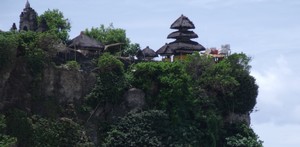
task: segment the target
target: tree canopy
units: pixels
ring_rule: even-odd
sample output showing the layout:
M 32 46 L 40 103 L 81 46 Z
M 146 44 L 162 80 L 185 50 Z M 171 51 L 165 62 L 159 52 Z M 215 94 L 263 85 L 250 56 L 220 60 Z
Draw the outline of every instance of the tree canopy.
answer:
M 46 11 L 38 17 L 38 21 L 40 25 L 43 21 L 47 23 L 48 28 L 47 32 L 50 32 L 55 34 L 59 38 L 63 41 L 65 42 L 68 40 L 69 36 L 68 32 L 70 31 L 71 27 L 69 20 L 65 18 L 62 12 L 57 9 L 54 9 L 52 10 L 49 9 Z
M 120 28 L 115 28 L 112 23 L 107 27 L 106 27 L 102 24 L 98 27 L 92 27 L 90 30 L 88 29 L 85 30 L 85 34 L 97 40 L 106 45 L 110 45 L 118 43 L 120 43 L 119 45 L 113 46 L 108 49 L 109 52 L 120 52 L 122 55 L 127 56 L 134 56 L 140 47 L 139 44 L 135 43 L 133 44 L 131 43 L 129 38 L 127 38 L 125 30 Z
M 16 55 L 16 51 L 18 44 L 18 40 L 17 36 L 12 34 L 0 33 L 0 72 L 10 66 L 13 62 Z
M 117 44 L 109 49 L 109 53 L 104 53 L 92 59 L 86 57 L 82 62 L 93 65 L 93 71 L 79 71 L 80 67 L 86 65 L 73 61 L 66 61 L 66 68 L 51 64 L 55 60 L 51 57 L 57 56 L 57 44 L 67 41 L 70 24 L 59 10 L 54 9 L 47 11 L 39 17 L 39 23 L 46 22 L 49 30 L 42 32 L 23 31 L 19 32 L 12 31 L 4 33 L 0 31 L 0 64 L 1 94 L 11 86 L 15 88 L 11 83 L 21 84 L 20 99 L 8 96 L 0 99 L 1 110 L 0 119 L 0 146 L 94 146 L 98 145 L 109 146 L 166 146 L 243 147 L 248 146 L 261 147 L 262 143 L 249 125 L 244 122 L 229 122 L 226 118 L 232 114 L 249 116 L 255 106 L 258 88 L 254 77 L 250 75 L 250 57 L 243 53 L 235 53 L 216 63 L 213 58 L 196 53 L 188 56 L 184 61 L 171 62 L 137 61 L 127 66 L 114 54 L 119 53 L 124 56 L 134 56 L 139 48 L 139 44 L 134 44 L 127 38 L 125 29 L 114 28 L 112 24 L 107 27 L 103 25 L 99 27 L 85 30 L 86 34 L 100 41 L 107 46 Z M 94 84 L 79 90 L 86 91 L 80 98 L 64 101 L 64 95 L 59 92 L 64 83 L 60 75 L 74 74 L 79 75 L 74 77 L 86 78 L 93 77 L 80 82 L 85 84 L 93 80 Z M 126 91 L 134 88 L 143 94 L 143 107 L 128 113 Z M 44 87 L 46 77 L 54 86 L 48 89 Z M 9 72 L 9 68 L 14 68 L 11 73 L 2 76 L 2 72 Z M 86 133 L 88 127 L 92 127 L 92 133 Z M 95 119 L 88 121 L 95 113 Z M 91 138 L 96 138 L 92 144 Z M 49 75 L 44 74 L 49 71 Z

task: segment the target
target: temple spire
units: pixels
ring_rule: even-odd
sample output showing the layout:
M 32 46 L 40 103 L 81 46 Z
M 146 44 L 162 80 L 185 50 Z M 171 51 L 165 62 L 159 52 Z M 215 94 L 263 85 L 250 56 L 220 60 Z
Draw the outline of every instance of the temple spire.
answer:
M 30 4 L 28 0 L 27 1 L 25 7 L 26 8 L 30 8 Z

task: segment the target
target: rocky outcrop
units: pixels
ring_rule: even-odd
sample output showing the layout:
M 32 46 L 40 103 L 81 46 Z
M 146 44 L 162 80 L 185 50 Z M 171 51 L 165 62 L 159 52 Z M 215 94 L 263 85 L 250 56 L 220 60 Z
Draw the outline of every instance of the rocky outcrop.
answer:
M 123 117 L 130 112 L 134 112 L 143 110 L 145 108 L 146 104 L 145 98 L 145 94 L 142 90 L 134 88 L 132 88 L 125 92 L 125 93 L 120 104 L 113 105 L 108 103 L 101 107 L 97 108 L 97 110 L 95 110 L 95 113 L 92 112 L 90 117 L 91 121 L 88 120 L 86 124 L 87 133 L 89 134 L 91 140 L 97 145 L 98 141 L 97 135 L 98 133 L 98 128 L 96 127 L 102 127 L 94 125 L 102 121 L 107 122 L 114 121 L 120 118 L 121 117 Z M 95 122 L 93 123 L 90 122 Z
M 69 70 L 62 68 L 49 67 L 44 70 L 44 71 L 42 83 L 41 85 L 43 85 L 42 91 L 42 95 L 45 97 L 51 97 L 58 98 L 59 102 L 69 102 L 67 103 L 73 102 L 82 98 L 88 94 L 92 89 L 96 81 L 96 74 L 92 73 L 88 73 L 80 71 L 74 70 Z
M 130 112 L 134 112 L 143 110 L 144 107 L 145 109 L 146 103 L 145 98 L 145 94 L 142 90 L 134 88 L 132 88 L 125 92 L 120 104 L 117 104 L 113 105 L 108 103 L 103 106 L 98 108 L 95 113 L 94 116 L 96 118 L 100 120 L 113 120 L 124 116 L 128 113 Z
M 29 75 L 28 69 L 27 69 L 23 59 L 17 59 L 14 65 L 13 63 L 10 68 L 7 69 L 5 73 L 1 74 L 0 97 L 0 103 L 2 103 L 2 109 L 0 109 L 1 110 L 10 107 L 16 106 L 24 108 L 28 107 L 28 101 L 31 97 L 31 94 L 29 93 L 31 85 L 28 83 L 31 83 L 33 77 Z
M 225 122 L 232 124 L 235 123 L 247 123 L 245 124 L 250 125 L 251 120 L 250 118 L 250 114 L 242 114 L 230 113 L 230 115 L 229 113 L 225 119 Z
M 40 77 L 36 77 L 31 74 L 23 60 L 19 58 L 14 67 L 9 71 L 1 75 L 0 90 L 0 111 L 6 109 L 13 107 L 24 109 L 30 111 L 36 106 L 40 106 L 39 102 L 46 102 L 51 101 L 52 105 L 65 104 L 69 103 L 73 103 L 85 97 L 92 89 L 96 81 L 96 74 L 92 73 L 88 73 L 76 70 L 70 70 L 56 67 L 50 64 L 45 67 Z
M 125 106 L 127 109 L 127 111 L 135 111 L 142 110 L 145 106 L 146 105 L 145 98 L 145 94 L 142 90 L 134 88 L 131 89 L 130 89 L 125 93 L 124 97 L 125 101 L 124 100 Z

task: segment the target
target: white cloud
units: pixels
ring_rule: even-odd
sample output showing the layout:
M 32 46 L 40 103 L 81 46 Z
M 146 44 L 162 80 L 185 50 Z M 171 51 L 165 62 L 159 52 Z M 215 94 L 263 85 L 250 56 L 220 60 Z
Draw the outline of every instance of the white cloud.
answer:
M 264 105 L 271 105 L 273 106 L 282 107 L 282 102 L 283 100 L 281 96 L 288 93 L 290 88 L 289 86 L 294 85 L 295 80 L 293 77 L 293 72 L 288 62 L 285 58 L 284 56 L 280 56 L 275 62 L 271 63 L 266 69 L 262 69 L 262 71 L 258 71 L 254 69 L 252 72 L 252 74 L 256 79 L 259 86 L 259 95 L 258 100 L 259 104 Z M 270 59 L 273 60 L 275 59 Z
M 125 28 L 130 39 L 134 42 L 140 43 L 143 48 L 147 45 L 154 49 L 160 48 L 165 42 L 172 41 L 165 39 L 167 35 L 173 31 L 168 28 L 174 20 L 182 14 L 186 15 L 193 21 L 196 26 L 195 33 L 199 34 L 199 39 L 194 39 L 206 47 L 215 46 L 219 46 L 224 43 L 231 43 L 233 53 L 242 51 L 253 55 L 253 69 L 252 73 L 256 78 L 259 85 L 259 92 L 257 108 L 259 111 L 251 115 L 253 123 L 255 129 L 265 142 L 266 147 L 275 147 L 276 143 L 280 146 L 300 146 L 297 135 L 299 131 L 300 117 L 300 101 L 299 97 L 300 93 L 300 76 L 297 74 L 300 73 L 299 58 L 300 37 L 299 16 L 299 0 L 190 0 L 151 0 L 125 0 L 121 1 L 117 0 L 104 0 L 100 1 L 92 0 L 88 0 L 84 2 L 77 0 L 56 0 L 48 1 L 30 0 L 32 7 L 40 14 L 49 8 L 52 9 L 57 8 L 63 12 L 66 18 L 69 18 L 72 22 L 72 27 L 71 38 L 76 36 L 82 30 L 103 24 L 107 25 L 112 22 L 116 27 Z M 4 30 L 8 30 L 14 21 L 18 24 L 20 14 L 25 4 L 25 0 L 23 3 L 18 0 L 5 0 L 0 4 L 1 19 L 0 29 Z M 289 139 L 289 132 L 292 134 Z
M 256 4 L 264 2 L 272 1 L 273 2 L 279 2 L 282 0 L 191 0 L 184 2 L 187 3 L 191 6 L 200 6 L 204 8 L 212 9 L 217 8 L 221 8 L 232 7 L 240 5 Z
M 300 135 L 300 125 L 291 124 L 287 125 L 279 125 L 272 123 L 264 123 L 260 124 L 254 124 L 253 127 L 254 131 L 260 136 L 260 139 L 264 141 L 264 146 L 267 147 L 299 147 L 300 143 L 299 137 Z
M 292 56 L 288 54 L 284 54 L 277 56 L 270 56 L 274 58 L 265 59 L 269 66 L 262 68 L 253 69 L 252 75 L 255 77 L 259 86 L 259 94 L 257 104 L 257 108 L 259 111 L 252 114 L 252 121 L 253 127 L 255 131 L 265 142 L 265 147 L 280 147 L 284 146 L 293 147 L 298 147 L 300 144 L 300 140 L 298 139 L 300 134 L 300 101 L 299 97 L 300 93 L 300 86 L 298 86 L 300 82 L 300 77 L 297 75 L 300 71 L 297 65 L 298 58 L 299 54 L 296 54 L 296 56 Z

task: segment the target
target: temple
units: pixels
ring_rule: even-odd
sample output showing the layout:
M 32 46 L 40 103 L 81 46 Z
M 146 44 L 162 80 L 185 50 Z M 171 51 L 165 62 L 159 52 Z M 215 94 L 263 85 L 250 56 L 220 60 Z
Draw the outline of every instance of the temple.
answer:
M 170 29 L 175 29 L 178 31 L 175 31 L 168 35 L 167 39 L 175 39 L 175 41 L 168 43 L 167 43 L 158 50 L 157 49 L 157 53 L 161 56 L 162 56 L 164 61 L 172 61 L 171 56 L 173 56 L 173 61 L 179 60 L 184 60 L 187 54 L 191 54 L 194 52 L 204 51 L 205 49 L 202 45 L 197 42 L 191 40 L 191 39 L 198 38 L 198 35 L 189 29 L 195 29 L 193 22 L 188 19 L 189 18 L 183 15 L 182 15 L 171 25 Z
M 189 54 L 196 52 L 205 51 L 204 54 L 213 57 L 216 62 L 218 62 L 227 57 L 231 53 L 229 44 L 223 45 L 219 51 L 217 48 L 209 48 L 205 49 L 202 45 L 192 39 L 198 38 L 198 35 L 191 29 L 195 29 L 195 25 L 193 23 L 188 17 L 182 15 L 171 24 L 170 29 L 176 30 L 167 36 L 167 39 L 174 39 L 175 41 L 167 43 L 160 48 L 155 52 L 154 50 L 149 48 L 148 45 L 144 50 L 140 50 L 136 53 L 136 57 L 138 61 L 154 61 L 155 57 L 161 56 L 163 61 L 170 61 L 184 60 L 187 56 Z M 81 34 L 70 41 L 69 42 L 67 51 L 74 52 L 75 61 L 77 56 L 80 55 L 84 56 L 88 58 L 98 57 L 103 52 L 112 50 L 112 47 L 120 46 L 125 43 L 117 43 L 113 44 L 105 45 L 98 41 L 88 36 L 81 32 Z M 26 31 L 45 32 L 49 30 L 49 28 L 47 24 L 47 20 L 42 16 L 38 23 L 38 15 L 36 11 L 31 7 L 29 1 L 27 0 L 24 8 L 20 15 L 19 31 Z M 13 31 L 19 30 L 14 22 L 10 30 Z M 66 50 L 63 51 L 66 52 Z
M 23 12 L 21 12 L 20 16 L 20 20 L 19 29 L 20 31 L 24 30 L 25 31 L 36 31 L 38 28 L 38 22 L 37 18 L 38 14 L 37 13 L 34 9 L 30 7 L 30 4 L 28 0 L 27 1 L 25 7 L 23 10 Z

